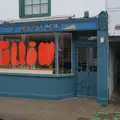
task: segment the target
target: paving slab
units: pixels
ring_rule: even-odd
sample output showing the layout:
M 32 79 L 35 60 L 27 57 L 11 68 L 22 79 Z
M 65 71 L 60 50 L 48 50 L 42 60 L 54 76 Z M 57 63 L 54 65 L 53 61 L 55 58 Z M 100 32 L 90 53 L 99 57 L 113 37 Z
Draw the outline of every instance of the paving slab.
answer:
M 120 112 L 120 104 L 114 105 L 116 104 L 110 104 L 106 106 L 103 106 L 97 103 L 96 102 L 95 100 L 91 99 L 83 99 L 77 98 L 62 100 L 53 101 L 43 100 L 28 99 L 18 98 L 14 98 L 0 97 L 0 117 L 4 118 L 6 120 L 81 120 L 86 118 L 86 120 L 91 117 L 94 113 L 102 111 L 105 112 L 111 112 L 109 113 L 116 112 Z

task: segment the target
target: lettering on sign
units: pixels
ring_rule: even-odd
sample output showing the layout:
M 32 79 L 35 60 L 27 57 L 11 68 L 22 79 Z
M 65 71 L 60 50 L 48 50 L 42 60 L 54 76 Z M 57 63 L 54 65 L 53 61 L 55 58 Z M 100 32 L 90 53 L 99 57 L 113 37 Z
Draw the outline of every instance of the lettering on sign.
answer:
M 56 24 L 56 28 L 59 29 L 60 29 L 60 25 L 58 24 Z
M 11 28 L 12 32 L 13 32 L 15 28 L 13 27 L 15 26 L 11 26 Z
M 40 30 L 44 29 L 44 25 L 40 24 L 37 25 L 37 26 Z
M 35 26 L 33 25 L 31 25 L 29 26 L 30 30 L 35 30 Z
M 34 31 L 36 29 L 43 30 L 44 28 L 48 30 L 51 29 L 60 29 L 61 27 L 61 25 L 59 24 L 53 24 L 55 25 L 51 24 L 47 24 L 45 25 L 41 24 L 37 24 L 35 25 L 26 25 L 20 26 L 20 31 L 24 31 L 23 32 L 31 30 Z M 12 27 L 12 32 L 15 28 L 16 27 Z
M 20 31 L 26 31 L 26 27 L 25 26 L 21 26 L 20 29 Z
M 10 50 L 9 47 L 10 43 L 7 41 L 0 41 L 0 65 L 3 66 L 8 66 L 10 62 L 13 66 L 21 65 L 25 65 L 26 64 L 30 66 L 34 65 L 38 59 L 39 64 L 43 66 L 45 65 L 49 65 L 52 64 L 53 60 L 54 60 L 55 50 L 55 46 L 54 42 L 49 42 L 51 43 L 45 42 L 47 43 L 42 42 L 40 43 L 38 48 L 37 48 L 38 50 L 36 51 L 36 42 L 29 42 L 28 45 L 28 50 L 26 50 L 26 45 L 25 47 L 24 41 L 21 41 L 18 46 L 16 42 L 14 42 L 13 41 L 12 46 Z M 17 57 L 18 56 L 20 57 Z M 17 59 L 18 58 L 20 59 Z
M 46 29 L 51 29 L 52 28 L 52 24 L 47 24 L 46 27 Z

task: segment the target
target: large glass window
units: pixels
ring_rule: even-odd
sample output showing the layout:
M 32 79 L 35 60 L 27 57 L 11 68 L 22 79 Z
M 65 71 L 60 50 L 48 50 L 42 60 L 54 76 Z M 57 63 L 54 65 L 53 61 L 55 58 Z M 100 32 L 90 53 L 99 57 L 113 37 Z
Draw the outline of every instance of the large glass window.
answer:
M 40 14 L 44 14 L 48 13 L 48 9 L 49 5 L 48 0 L 25 0 L 24 6 L 25 10 L 25 15 L 33 15 Z
M 3 72 L 5 71 L 6 72 L 30 73 L 49 74 L 54 74 L 56 73 L 55 68 L 55 35 L 51 33 L 47 33 L 43 34 L 36 34 L 18 35 L 6 35 L 2 36 L 2 40 L 3 40 L 7 43 L 8 41 L 9 45 L 7 48 L 4 44 L 5 48 L 2 51 L 0 55 L 1 56 L 0 60 L 0 71 Z M 9 61 L 6 60 L 8 59 Z
M 89 70 L 92 72 L 97 72 L 97 47 L 89 47 L 89 58 L 88 56 L 89 62 Z
M 63 33 L 59 34 L 59 74 L 71 74 L 72 70 L 72 43 L 71 45 L 72 38 L 72 34 L 70 33 Z
M 72 42 L 71 44 L 72 38 L 72 34 L 70 33 L 59 33 L 58 38 L 58 57 L 56 60 L 56 45 L 55 38 L 56 34 L 52 33 L 42 33 L 38 34 L 28 34 L 8 35 L 1 35 L 0 38 L 1 36 L 0 40 L 5 43 L 7 44 L 3 45 L 2 44 L 4 43 L 0 43 L 0 72 L 4 72 L 2 71 L 9 72 L 27 73 L 38 74 L 71 74 L 72 72 Z M 2 47 L 2 52 L 1 50 Z

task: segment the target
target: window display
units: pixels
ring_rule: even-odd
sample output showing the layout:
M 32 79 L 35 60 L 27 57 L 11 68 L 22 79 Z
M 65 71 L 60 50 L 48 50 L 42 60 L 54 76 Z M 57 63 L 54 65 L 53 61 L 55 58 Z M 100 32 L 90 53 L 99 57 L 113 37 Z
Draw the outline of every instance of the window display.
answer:
M 72 39 L 72 34 L 70 33 L 66 33 L 62 34 L 63 33 L 59 34 L 59 74 L 71 74 L 72 70 L 72 65 L 71 67 L 72 61 L 72 47 L 71 43 Z
M 57 48 L 58 56 L 57 60 L 56 58 L 56 50 L 55 33 L 44 33 L 40 34 L 30 34 L 22 35 L 24 34 L 14 35 L 2 35 L 2 39 L 4 38 L 5 39 L 0 41 L 0 71 L 10 71 L 21 73 L 28 73 L 49 74 L 71 74 L 72 72 L 72 49 L 71 45 L 72 35 L 71 33 L 59 33 L 58 36 L 58 40 L 59 48 Z M 56 64 L 58 61 L 58 65 Z
M 4 35 L 4 40 L 0 41 L 0 49 L 1 55 L 0 64 L 0 68 L 5 68 L 19 70 L 17 69 L 25 70 L 33 72 L 44 74 L 55 74 L 55 38 L 54 34 L 50 33 L 48 34 L 29 34 L 25 36 L 24 40 L 22 39 L 22 35 Z

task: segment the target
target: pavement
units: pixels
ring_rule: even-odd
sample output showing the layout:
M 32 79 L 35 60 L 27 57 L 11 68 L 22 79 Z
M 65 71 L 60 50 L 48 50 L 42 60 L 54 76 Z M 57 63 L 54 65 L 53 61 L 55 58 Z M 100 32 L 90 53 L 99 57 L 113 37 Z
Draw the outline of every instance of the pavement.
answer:
M 90 118 L 94 113 L 102 111 L 103 112 L 107 112 L 111 113 L 116 112 L 120 112 L 120 103 L 114 104 L 110 104 L 106 106 L 101 105 L 97 103 L 96 102 L 94 99 L 83 99 L 77 98 L 62 100 L 55 101 L 39 100 L 32 99 L 14 98 L 0 97 L 0 118 L 2 118 L 5 120 L 84 120 Z

